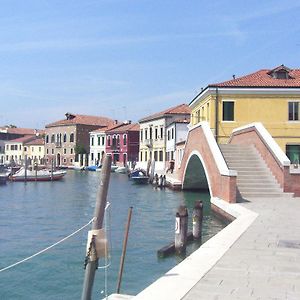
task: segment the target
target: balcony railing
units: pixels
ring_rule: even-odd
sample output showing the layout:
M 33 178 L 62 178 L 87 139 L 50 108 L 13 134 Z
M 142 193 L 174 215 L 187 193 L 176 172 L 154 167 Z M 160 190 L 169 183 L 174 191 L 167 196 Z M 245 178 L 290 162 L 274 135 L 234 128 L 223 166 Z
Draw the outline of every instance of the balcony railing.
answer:
M 153 146 L 153 139 L 146 139 L 145 138 L 144 143 L 147 147 L 152 148 Z

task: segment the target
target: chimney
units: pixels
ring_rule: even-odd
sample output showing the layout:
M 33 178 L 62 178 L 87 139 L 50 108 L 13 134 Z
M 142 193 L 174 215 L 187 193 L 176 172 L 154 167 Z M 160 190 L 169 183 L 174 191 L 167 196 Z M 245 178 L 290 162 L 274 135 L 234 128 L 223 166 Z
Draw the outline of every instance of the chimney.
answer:
M 234 81 L 236 79 L 236 75 L 234 74 L 232 76 Z
M 114 120 L 114 124 L 117 125 L 118 124 L 118 120 Z

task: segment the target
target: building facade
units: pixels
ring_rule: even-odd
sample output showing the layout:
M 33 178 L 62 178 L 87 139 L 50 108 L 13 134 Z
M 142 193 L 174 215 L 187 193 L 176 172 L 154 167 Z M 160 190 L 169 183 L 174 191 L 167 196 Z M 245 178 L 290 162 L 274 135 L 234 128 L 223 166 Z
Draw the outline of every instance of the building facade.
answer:
M 38 164 L 42 164 L 44 159 L 44 140 L 38 136 L 34 135 L 29 135 L 16 139 L 5 142 L 5 163 L 13 163 L 17 165 L 21 165 L 24 164 L 25 156 L 27 155 L 30 164 L 32 160 L 37 161 Z
M 83 115 L 77 115 L 69 113 L 65 113 L 66 118 L 62 120 L 46 125 L 45 134 L 45 147 L 47 164 L 52 160 L 55 160 L 56 166 L 61 166 L 70 167 L 74 166 L 78 154 L 85 154 L 90 152 L 90 132 L 96 129 L 103 128 L 113 124 L 115 122 L 107 117 L 102 117 Z
M 156 160 L 155 166 L 156 170 L 164 170 L 166 166 L 166 149 L 167 139 L 166 128 L 173 122 L 178 119 L 182 120 L 190 118 L 190 113 L 191 111 L 188 105 L 182 104 L 158 113 L 144 118 L 139 121 L 140 125 L 140 140 L 139 163 L 139 167 L 146 168 L 148 160 Z
M 90 132 L 90 148 L 89 161 L 89 165 L 99 165 L 102 163 L 106 148 L 106 137 L 105 130 L 107 127 L 100 129 Z
M 106 148 L 105 152 L 112 155 L 112 159 L 114 164 L 121 166 L 125 166 L 129 163 L 137 162 L 138 158 L 139 150 L 139 124 L 131 124 L 131 121 L 129 121 L 119 124 L 105 131 L 106 135 Z
M 300 118 L 299 114 L 300 104 L 300 69 L 290 69 L 283 65 L 272 69 L 264 69 L 245 76 L 220 83 L 208 85 L 204 90 L 191 101 L 190 106 L 192 110 L 191 117 L 191 124 L 194 125 L 204 120 L 208 121 L 218 143 L 226 143 L 233 129 L 254 122 L 262 122 L 275 140 L 291 160 L 293 162 L 299 162 L 300 156 Z

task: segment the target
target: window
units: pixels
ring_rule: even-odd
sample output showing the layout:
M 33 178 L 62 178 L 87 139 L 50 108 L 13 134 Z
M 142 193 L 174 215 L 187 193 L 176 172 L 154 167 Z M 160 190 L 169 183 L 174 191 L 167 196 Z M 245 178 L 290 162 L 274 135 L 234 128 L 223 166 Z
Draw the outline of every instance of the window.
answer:
M 286 154 L 292 163 L 299 163 L 300 161 L 300 145 L 286 145 Z
M 55 135 L 53 133 L 51 136 L 51 143 L 55 143 Z
M 209 103 L 207 103 L 207 107 L 206 116 L 206 120 L 209 121 Z
M 174 137 L 174 128 L 172 128 L 171 133 L 171 138 L 173 141 Z
M 102 136 L 102 146 L 104 146 L 105 142 L 105 138 L 106 137 Z
M 91 146 L 94 146 L 94 137 L 92 137 L 91 140 Z
M 149 131 L 150 139 L 152 139 L 152 127 L 150 127 Z
M 158 152 L 159 151 L 154 151 L 154 159 L 156 162 L 158 158 L 158 154 L 157 156 Z
M 147 152 L 145 152 L 145 161 L 147 161 Z
M 19 150 L 23 149 L 22 148 L 22 145 L 19 145 Z M 17 149 L 16 148 L 16 150 L 17 150 Z
M 123 136 L 123 145 L 127 145 L 127 136 L 125 133 Z
M 110 146 L 111 145 L 111 141 L 110 136 L 107 136 L 107 146 Z
M 224 101 L 223 104 L 223 121 L 234 121 L 234 102 L 232 101 Z
M 196 113 L 197 118 L 197 122 L 200 122 L 201 120 L 200 115 L 200 111 L 199 109 Z
M 70 149 L 70 154 L 73 154 L 73 148 Z
M 98 136 L 98 146 L 100 146 L 100 140 L 101 142 L 100 136 Z
M 163 139 L 163 127 L 161 127 L 160 130 L 160 138 Z
M 298 121 L 299 119 L 299 102 L 289 102 L 288 105 L 288 115 L 289 121 Z
M 46 153 L 49 154 L 49 149 L 48 150 L 47 148 Z
M 145 129 L 145 139 L 148 139 L 148 131 L 149 130 Z
M 63 151 L 64 153 L 65 155 L 66 153 L 66 149 L 65 147 Z
M 155 131 L 155 140 L 159 139 L 158 138 L 158 128 L 156 126 Z
M 32 146 L 31 151 L 34 152 L 34 147 L 33 148 Z
M 49 137 L 50 136 L 46 135 L 46 143 L 49 143 Z
M 143 130 L 140 130 L 140 140 L 142 143 L 143 139 Z
M 54 149 L 53 148 L 51 152 L 52 152 L 53 155 L 54 153 Z
M 163 161 L 163 151 L 159 151 L 159 161 Z
M 39 147 L 39 152 L 41 152 L 41 147 Z
M 74 133 L 71 133 L 70 136 L 70 142 L 74 142 Z
M 93 162 L 94 158 L 94 153 L 91 153 L 91 159 Z
M 67 137 L 66 132 L 63 137 L 63 141 L 64 143 L 67 142 Z
M 26 152 L 27 151 L 27 147 L 24 146 L 24 151 Z
M 140 152 L 140 161 L 143 161 L 143 152 Z

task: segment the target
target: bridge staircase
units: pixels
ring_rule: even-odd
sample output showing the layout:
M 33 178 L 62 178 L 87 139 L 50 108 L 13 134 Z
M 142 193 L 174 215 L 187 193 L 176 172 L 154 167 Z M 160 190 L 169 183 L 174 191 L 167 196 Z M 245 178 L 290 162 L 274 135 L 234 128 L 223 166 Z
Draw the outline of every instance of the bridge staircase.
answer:
M 283 190 L 275 178 L 259 153 L 253 145 L 222 144 L 223 145 L 219 145 L 221 151 L 229 169 L 236 170 L 238 174 L 237 177 L 237 202 L 252 198 L 270 198 L 293 197 L 293 193 L 283 193 Z

